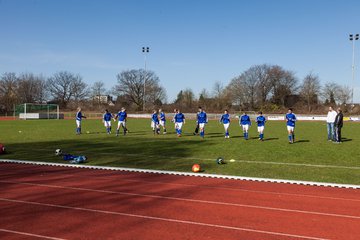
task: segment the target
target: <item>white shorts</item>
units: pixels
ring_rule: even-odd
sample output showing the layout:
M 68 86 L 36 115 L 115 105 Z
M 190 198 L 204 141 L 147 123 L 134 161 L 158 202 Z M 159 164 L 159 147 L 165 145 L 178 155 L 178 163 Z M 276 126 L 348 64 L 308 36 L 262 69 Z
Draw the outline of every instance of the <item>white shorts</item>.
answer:
M 120 128 L 121 124 L 125 129 L 126 126 L 126 122 L 124 121 L 118 121 L 118 128 Z
M 166 121 L 164 121 L 160 120 L 160 125 L 163 127 L 165 127 Z
M 261 131 L 261 134 L 264 130 L 264 126 L 258 126 L 257 129 L 260 134 Z
M 109 127 L 111 127 L 111 121 L 104 121 L 104 126 L 108 128 Z
M 152 129 L 159 128 L 159 124 L 157 124 L 153 121 L 151 121 L 151 127 Z
M 230 123 L 225 123 L 224 125 L 223 123 L 225 131 L 227 131 L 229 127 Z
M 76 124 L 77 128 L 80 128 L 81 126 L 81 121 L 80 120 L 76 120 Z
M 199 123 L 199 128 L 202 129 L 205 127 L 205 123 Z
M 184 122 L 176 122 L 175 124 L 175 128 L 178 129 L 182 129 L 183 123 Z
M 242 125 L 242 127 L 243 131 L 247 132 L 249 130 L 249 126 L 247 123 L 246 125 Z
M 294 132 L 295 127 L 293 126 L 287 126 L 288 133 L 289 132 Z

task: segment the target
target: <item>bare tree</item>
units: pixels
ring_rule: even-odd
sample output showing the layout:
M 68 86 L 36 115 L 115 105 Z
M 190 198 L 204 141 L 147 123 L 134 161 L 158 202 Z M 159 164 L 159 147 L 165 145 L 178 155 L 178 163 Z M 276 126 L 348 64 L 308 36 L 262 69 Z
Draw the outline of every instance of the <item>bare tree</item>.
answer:
M 308 107 L 308 111 L 312 111 L 311 110 L 312 105 L 317 104 L 319 93 L 320 95 L 321 87 L 320 82 L 318 76 L 315 75 L 311 73 L 307 74 L 309 75 L 306 75 L 300 88 L 300 94 L 303 98 L 305 101 Z
M 47 84 L 49 93 L 53 99 L 58 102 L 62 107 L 66 107 L 69 101 L 73 99 L 77 101 L 82 100 L 86 96 L 87 92 L 86 84 L 82 80 L 80 76 L 66 71 L 62 71 L 56 73 L 51 77 L 47 80 Z
M 81 77 L 80 76 L 76 76 L 71 85 L 71 90 L 73 94 L 73 99 L 76 101 L 74 102 L 78 102 L 85 99 L 89 94 L 89 90 L 87 84 L 84 82 L 83 82 Z
M 250 68 L 244 72 L 240 77 L 240 79 L 242 86 L 244 94 L 244 96 L 243 96 L 245 100 L 249 105 L 250 109 L 252 109 L 256 108 L 257 96 L 257 76 L 255 70 L 254 72 L 254 68 Z
M 323 98 L 325 103 L 327 104 L 331 104 L 335 105 L 336 104 L 336 100 L 335 100 L 338 89 L 340 89 L 340 86 L 337 84 L 333 82 L 329 82 L 325 84 L 322 89 L 321 94 Z
M 257 100 L 258 104 L 263 105 L 267 102 L 270 93 L 272 89 L 271 79 L 269 73 L 269 72 L 271 68 L 269 65 L 263 64 L 261 65 L 257 65 L 250 68 L 249 71 L 253 71 L 256 79 L 257 96 Z
M 240 76 L 233 78 L 229 84 L 227 88 L 228 89 L 228 93 L 230 97 L 230 99 L 233 105 L 238 105 L 239 107 L 243 107 L 247 102 L 246 92 L 243 83 L 242 85 L 243 79 L 243 75 L 240 75 Z
M 281 67 L 275 65 L 270 68 L 268 72 L 270 80 L 270 83 L 272 86 L 271 90 L 272 94 L 271 100 L 273 103 L 283 107 L 285 107 L 285 100 L 287 96 L 294 94 L 297 88 L 297 80 L 293 72 L 285 70 Z
M 38 76 L 31 73 L 22 73 L 18 78 L 18 93 L 19 101 L 22 103 L 41 103 L 45 101 L 46 101 L 46 86 L 45 79 L 43 76 L 39 75 Z
M 183 91 L 183 102 L 186 107 L 189 108 L 193 107 L 194 99 L 195 101 L 195 96 L 193 92 L 190 88 L 188 88 Z
M 351 98 L 351 91 L 350 87 L 346 86 L 339 86 L 337 90 L 336 89 L 335 98 L 340 104 L 345 104 L 349 102 Z
M 18 80 L 15 73 L 14 73 L 8 72 L 10 73 L 5 73 L 1 76 L 0 85 L 0 104 L 4 110 L 4 111 L 8 112 L 12 110 L 14 105 L 18 103 L 17 89 L 18 87 Z
M 137 108 L 137 110 L 141 110 L 143 107 L 144 101 L 144 81 L 145 83 L 145 102 L 148 103 L 154 99 L 164 101 L 166 97 L 165 90 L 159 84 L 160 80 L 153 71 L 146 71 L 142 69 L 139 70 L 130 70 L 121 72 L 117 76 L 117 84 L 114 88 L 115 93 L 121 96 L 126 96 L 127 99 L 129 99 L 130 103 L 135 104 Z M 161 89 L 161 92 L 158 90 Z
M 91 96 L 95 104 L 96 103 L 97 103 L 99 107 L 101 104 L 101 96 L 105 94 L 106 90 L 104 82 L 100 81 L 98 81 L 94 83 L 93 84 L 91 87 Z
M 220 81 L 218 81 L 214 83 L 213 88 L 213 96 L 215 101 L 214 106 L 216 110 L 218 110 L 222 109 L 225 104 L 226 98 L 225 99 L 226 95 L 224 94 L 225 90 L 225 89 L 223 85 Z

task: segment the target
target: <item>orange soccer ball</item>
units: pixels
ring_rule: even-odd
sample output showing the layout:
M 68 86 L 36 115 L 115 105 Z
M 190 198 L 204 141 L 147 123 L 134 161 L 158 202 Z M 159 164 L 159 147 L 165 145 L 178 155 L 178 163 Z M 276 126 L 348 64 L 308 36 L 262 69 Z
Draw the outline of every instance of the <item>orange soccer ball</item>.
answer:
M 192 171 L 196 173 L 199 172 L 200 172 L 201 169 L 199 164 L 194 164 L 192 167 Z

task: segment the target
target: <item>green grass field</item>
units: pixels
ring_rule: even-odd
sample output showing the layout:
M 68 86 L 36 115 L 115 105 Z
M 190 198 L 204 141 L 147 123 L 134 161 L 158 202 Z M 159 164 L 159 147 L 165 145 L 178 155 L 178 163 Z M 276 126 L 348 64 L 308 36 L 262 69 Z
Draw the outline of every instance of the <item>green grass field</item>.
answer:
M 233 121 L 230 127 L 231 139 L 224 139 L 222 125 L 215 121 L 210 121 L 206 128 L 206 134 L 205 139 L 191 135 L 195 125 L 195 121 L 188 121 L 184 127 L 184 133 L 182 138 L 176 137 L 173 124 L 168 121 L 168 135 L 153 136 L 150 126 L 150 120 L 144 119 L 128 119 L 128 126 L 130 133 L 126 136 L 106 135 L 104 126 L 100 120 L 84 120 L 82 128 L 83 135 L 75 135 L 75 120 L 52 120 L 0 121 L 0 142 L 6 145 L 9 154 L 0 156 L 1 158 L 65 163 L 62 159 L 54 154 L 55 149 L 59 148 L 66 152 L 76 155 L 86 155 L 89 159 L 88 165 L 96 165 L 179 171 L 191 171 L 191 166 L 195 163 L 200 163 L 205 173 L 298 180 L 315 181 L 337 183 L 360 184 L 360 165 L 359 134 L 360 124 L 346 122 L 343 131 L 344 141 L 341 145 L 326 141 L 326 126 L 324 122 L 298 122 L 296 130 L 296 143 L 288 144 L 285 122 L 268 122 L 265 131 L 265 142 L 260 142 L 257 138 L 256 126 L 252 126 L 250 130 L 250 139 L 246 142 L 242 137 L 241 129 L 238 124 Z M 224 157 L 228 164 L 218 165 L 215 161 L 218 156 Z M 230 159 L 235 159 L 235 162 L 229 162 Z

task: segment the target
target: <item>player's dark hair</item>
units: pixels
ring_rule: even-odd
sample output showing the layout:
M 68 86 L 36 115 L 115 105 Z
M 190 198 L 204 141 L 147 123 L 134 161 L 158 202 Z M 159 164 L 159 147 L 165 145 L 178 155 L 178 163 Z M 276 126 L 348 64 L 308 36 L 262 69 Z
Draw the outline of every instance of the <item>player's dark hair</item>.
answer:
M 293 109 L 292 108 L 288 108 L 288 110 L 293 111 Z
M 258 114 L 262 115 L 262 112 L 260 111 L 259 110 Z

